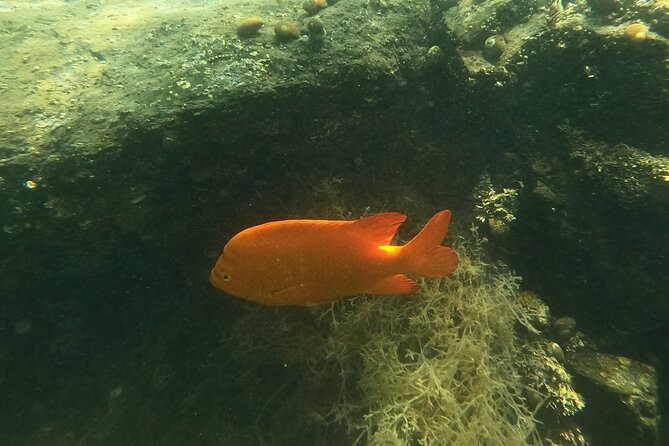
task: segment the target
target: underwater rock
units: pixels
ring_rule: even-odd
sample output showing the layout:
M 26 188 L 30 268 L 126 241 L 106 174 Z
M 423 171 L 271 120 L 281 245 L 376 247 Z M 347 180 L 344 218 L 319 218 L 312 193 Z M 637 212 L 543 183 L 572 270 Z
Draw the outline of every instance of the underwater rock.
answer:
M 499 70 L 512 67 L 519 80 L 499 87 L 481 76 L 468 78 L 454 47 L 461 42 L 447 29 L 439 39 L 426 38 L 421 10 L 399 15 L 398 10 L 373 11 L 348 0 L 320 13 L 328 18 L 328 34 L 336 37 L 331 54 L 302 51 L 303 46 L 242 45 L 234 34 L 236 18 L 226 23 L 230 36 L 221 36 L 219 22 L 220 6 L 178 14 L 160 9 L 131 24 L 98 10 L 115 32 L 86 35 L 66 21 L 66 14 L 50 12 L 71 35 L 40 40 L 42 24 L 52 19 L 46 14 L 27 23 L 7 24 L 7 47 L 17 48 L 16 57 L 8 57 L 4 98 L 2 181 L 0 205 L 4 222 L 1 269 L 24 287 L 35 279 L 50 297 L 50 286 L 66 278 L 91 280 L 95 271 L 126 265 L 141 277 L 144 263 L 164 266 L 169 277 L 172 265 L 162 260 L 179 255 L 180 263 L 194 268 L 232 226 L 286 204 L 285 212 L 319 212 L 307 203 L 293 208 L 276 170 L 286 160 L 285 182 L 296 192 L 308 189 L 295 179 L 313 167 L 313 177 L 348 173 L 346 161 L 361 155 L 366 168 L 390 178 L 398 173 L 383 161 L 386 146 L 403 150 L 396 159 L 412 159 L 418 152 L 409 144 L 388 145 L 396 141 L 415 141 L 443 127 L 445 149 L 438 159 L 426 152 L 421 175 L 401 178 L 406 187 L 435 193 L 429 200 L 440 201 L 466 195 L 427 180 L 435 176 L 468 192 L 472 165 L 490 164 L 496 180 L 503 176 L 497 145 L 539 158 L 544 146 L 549 159 L 567 158 L 553 121 L 568 118 L 578 125 L 612 131 L 611 140 L 642 146 L 633 135 L 659 140 L 667 128 L 650 110 L 664 98 L 658 59 L 662 43 L 648 38 L 643 45 L 624 45 L 623 28 L 635 18 L 613 24 L 610 36 L 592 32 L 588 20 L 558 21 L 559 27 L 524 33 L 526 53 Z M 616 170 L 608 150 L 595 155 L 573 156 L 567 169 L 556 167 L 544 184 L 557 194 L 565 192 L 569 204 L 586 195 L 597 208 L 561 205 L 538 205 L 525 199 L 533 185 L 518 189 L 520 210 L 490 206 L 490 229 L 518 214 L 523 225 L 509 236 L 527 266 L 528 283 L 540 284 L 554 302 L 565 295 L 564 311 L 591 325 L 584 313 L 565 308 L 578 285 L 588 283 L 582 306 L 607 309 L 606 322 L 627 331 L 626 321 L 642 321 L 660 305 L 648 306 L 648 290 L 666 290 L 652 270 L 666 252 L 666 225 L 657 224 L 666 183 L 660 175 L 635 202 L 654 196 L 653 205 L 634 215 L 639 227 L 611 223 L 610 215 L 633 220 L 623 212 L 608 212 L 609 194 L 589 195 L 593 181 L 606 191 L 630 190 L 622 180 L 635 176 L 636 170 Z M 416 65 L 432 43 L 441 47 L 443 73 L 426 79 Z M 488 35 L 503 35 L 509 39 L 503 62 L 521 39 L 493 23 L 468 47 L 480 52 Z M 146 193 L 141 212 L 151 224 L 120 224 L 106 215 L 136 222 L 122 203 Z M 605 279 L 630 277 L 629 286 L 604 288 L 600 294 L 591 292 L 598 267 Z M 639 253 L 619 269 L 609 270 L 606 254 L 624 252 Z M 385 79 L 397 69 L 409 74 L 408 89 L 389 88 Z M 123 48 L 104 63 L 81 50 L 90 48 Z M 190 178 L 187 166 L 200 164 L 215 167 L 215 176 Z M 489 4 L 513 4 L 495 0 L 482 3 L 441 1 L 450 8 L 485 8 Z M 80 416 L 61 425 L 71 426 L 75 438 L 91 438 L 79 430 L 90 421 Z M 66 290 L 63 301 L 95 312 L 99 300 L 74 300 Z M 56 304 L 43 297 L 26 307 L 49 314 Z M 53 218 L 52 202 L 66 203 L 73 217 Z M 359 182 L 355 186 L 394 197 L 376 182 Z M 244 15 L 261 14 L 268 18 L 276 9 L 254 11 L 260 3 L 248 3 Z M 120 305 L 145 296 L 131 293 L 117 307 L 132 316 L 135 307 Z M 163 416 L 149 405 L 127 416 Z M 57 45 L 36 53 L 23 40 Z M 585 63 L 592 66 L 598 78 L 592 80 L 579 76 Z M 499 109 L 514 118 L 513 126 L 498 125 Z M 329 161 L 327 167 L 307 162 L 305 152 Z M 161 434 L 159 423 L 152 422 L 145 435 Z M 6 401 L 8 407 L 27 398 L 19 393 Z M 428 97 L 436 102 L 430 115 L 422 105 Z M 631 60 L 629 49 L 650 48 Z M 533 170 L 523 168 L 517 177 L 531 179 Z M 462 140 L 473 140 L 469 151 L 457 147 Z M 52 444 L 62 440 L 55 428 L 49 436 Z M 659 33 L 657 21 L 638 15 Z M 531 268 L 543 265 L 548 272 L 540 276 Z M 98 23 L 85 22 L 88 29 L 106 29 Z M 500 194 L 508 184 L 500 180 L 494 189 Z M 390 2 L 412 8 L 422 2 Z M 19 24 L 35 35 L 25 40 Z M 357 131 L 362 121 L 369 124 L 363 136 Z M 133 335 L 118 333 L 124 346 Z M 76 405 L 76 414 L 85 414 L 88 406 Z M 31 289 L 11 295 L 33 297 Z M 326 103 L 330 119 L 319 112 Z M 293 126 L 296 115 L 308 120 Z M 174 85 L 183 78 L 191 88 Z M 11 98 L 12 90 L 21 92 L 18 101 Z M 9 161 L 21 149 L 27 154 Z M 604 219 L 591 218 L 598 209 Z M 329 17 L 346 10 L 346 17 Z M 202 391 L 217 393 L 207 384 Z M 58 44 L 71 48 L 62 54 Z M 91 378 L 107 383 L 101 374 Z M 225 312 L 226 322 L 236 314 Z M 30 60 L 15 59 L 28 53 Z M 568 185 L 579 185 L 575 194 Z
M 287 21 L 281 21 L 275 24 L 274 29 L 276 40 L 280 42 L 287 42 L 298 39 L 301 35 L 300 30 L 298 26 L 295 22 Z
M 595 11 L 601 14 L 608 14 L 615 11 L 622 9 L 622 4 L 621 0 L 587 0 L 588 5 Z
M 238 26 L 236 31 L 238 36 L 245 38 L 253 37 L 258 35 L 259 31 L 263 26 L 264 24 L 263 20 L 259 17 L 249 17 L 240 22 Z
M 461 2 L 451 7 L 450 5 L 443 15 L 442 24 L 455 35 L 465 48 L 480 48 L 489 36 L 505 34 L 513 28 L 527 22 L 531 16 L 539 11 L 540 7 L 550 3 L 546 1 L 524 0 L 496 0 L 483 2 L 475 6 L 468 2 Z
M 576 161 L 583 176 L 589 179 L 604 194 L 617 202 L 623 208 L 632 209 L 640 207 L 640 201 L 649 205 L 663 207 L 669 204 L 669 194 L 667 194 L 667 184 L 669 180 L 669 157 L 649 153 L 641 149 L 622 144 L 610 145 L 586 139 L 577 134 L 573 140 L 570 156 L 572 160 Z
M 576 353 L 570 359 L 570 366 L 584 383 L 579 387 L 586 396 L 593 412 L 606 409 L 610 418 L 616 420 L 615 425 L 608 426 L 610 438 L 617 440 L 606 442 L 600 433 L 599 440 L 604 444 L 652 444 L 656 420 L 657 377 L 655 370 L 652 366 L 625 357 L 596 352 L 585 351 Z M 629 429 L 632 424 L 636 429 Z
M 441 14 L 451 8 L 457 5 L 459 1 L 460 0 L 434 0 L 430 3 L 432 3 L 432 7 L 437 13 L 441 13 Z

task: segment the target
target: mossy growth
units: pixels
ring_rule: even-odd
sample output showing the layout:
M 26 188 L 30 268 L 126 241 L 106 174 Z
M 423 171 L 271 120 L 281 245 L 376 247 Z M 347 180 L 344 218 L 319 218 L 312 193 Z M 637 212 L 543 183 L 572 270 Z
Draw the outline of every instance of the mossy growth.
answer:
M 425 280 L 418 295 L 398 297 L 361 297 L 343 300 L 328 306 L 308 309 L 270 309 L 260 306 L 249 306 L 250 312 L 236 324 L 233 340 L 245 362 L 264 368 L 272 355 L 288 369 L 300 371 L 299 385 L 292 387 L 290 408 L 282 395 L 267 410 L 284 419 L 284 429 L 306 429 L 310 420 L 345 427 L 348 433 L 347 444 L 392 445 L 503 445 L 540 444 L 531 411 L 524 403 L 523 381 L 518 371 L 520 361 L 514 326 L 524 310 L 516 301 L 520 280 L 502 266 L 484 263 L 481 238 L 474 232 L 470 242 L 455 242 L 461 265 L 452 276 L 439 280 Z

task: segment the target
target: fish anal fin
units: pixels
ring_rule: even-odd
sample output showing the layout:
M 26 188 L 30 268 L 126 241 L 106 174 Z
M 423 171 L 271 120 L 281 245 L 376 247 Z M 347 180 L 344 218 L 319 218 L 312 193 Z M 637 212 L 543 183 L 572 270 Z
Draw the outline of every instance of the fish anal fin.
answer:
M 393 238 L 398 228 L 406 219 L 406 215 L 396 212 L 386 212 L 377 214 L 355 221 L 354 226 L 357 230 L 365 233 L 365 236 L 377 246 L 388 245 Z
M 406 276 L 401 274 L 388 277 L 379 280 L 366 288 L 363 292 L 367 294 L 377 294 L 394 295 L 411 294 L 416 292 L 420 287 L 418 284 Z

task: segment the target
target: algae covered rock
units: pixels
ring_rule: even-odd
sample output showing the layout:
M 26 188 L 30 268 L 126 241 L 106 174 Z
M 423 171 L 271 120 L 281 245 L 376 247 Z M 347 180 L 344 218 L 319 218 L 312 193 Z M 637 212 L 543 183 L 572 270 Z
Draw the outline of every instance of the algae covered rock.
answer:
M 658 333 L 666 332 L 669 246 L 666 169 L 668 24 L 665 1 L 330 0 L 314 22 L 296 2 L 188 1 L 155 4 L 146 2 L 2 2 L 4 64 L 0 67 L 0 227 L 1 312 L 9 329 L 0 350 L 0 381 L 9 391 L 0 407 L 0 442 L 34 444 L 82 443 L 93 437 L 108 444 L 210 441 L 237 444 L 363 444 L 505 444 L 541 443 L 531 411 L 546 403 L 557 433 L 575 442 L 592 435 L 595 444 L 611 438 L 591 420 L 613 420 L 598 393 L 621 396 L 618 404 L 641 421 L 623 425 L 633 431 L 652 415 L 643 393 L 606 386 L 644 374 L 636 368 L 588 387 L 591 371 L 570 369 L 570 349 L 550 324 L 550 313 L 574 315 L 580 329 L 614 350 L 662 356 Z M 226 302 L 208 288 L 207 275 L 219 249 L 236 230 L 275 218 L 358 218 L 371 208 L 380 211 L 453 207 L 461 230 L 474 222 L 489 239 L 490 259 L 464 243 L 462 269 L 453 281 L 426 284 L 423 294 L 407 300 L 356 299 L 331 308 L 270 312 Z M 288 43 L 278 44 L 271 29 L 281 20 L 295 23 Z M 518 373 L 528 338 L 537 357 L 525 377 Z M 536 290 L 546 303 L 519 290 L 521 278 L 495 262 L 501 258 L 523 276 L 523 288 Z M 238 34 L 242 18 L 262 17 L 266 30 L 254 19 Z M 128 433 L 138 418 L 144 420 L 141 432 Z
M 599 413 L 600 419 L 590 418 L 587 424 L 592 424 L 591 428 L 603 442 L 607 437 L 611 443 L 640 444 L 650 444 L 653 440 L 656 428 L 657 404 L 657 376 L 653 367 L 635 360 L 624 357 L 595 352 L 585 351 L 576 353 L 570 358 L 569 365 L 580 378 L 581 389 L 587 396 L 588 404 L 592 406 L 592 413 Z M 603 413 L 607 413 L 604 420 Z
M 490 0 L 486 1 L 464 0 L 447 9 L 443 14 L 442 20 L 444 25 L 459 39 L 466 48 L 481 48 L 486 39 L 493 35 L 504 34 L 514 27 L 526 22 L 532 15 L 551 3 L 546 0 L 540 1 L 524 0 L 520 1 L 512 0 Z
M 613 146 L 582 138 L 577 136 L 573 141 L 572 146 L 571 157 L 579 168 L 581 173 L 589 178 L 597 187 L 600 192 L 614 199 L 621 208 L 628 209 L 651 206 L 665 207 L 669 205 L 669 157 L 664 155 L 650 153 L 641 149 L 622 144 Z

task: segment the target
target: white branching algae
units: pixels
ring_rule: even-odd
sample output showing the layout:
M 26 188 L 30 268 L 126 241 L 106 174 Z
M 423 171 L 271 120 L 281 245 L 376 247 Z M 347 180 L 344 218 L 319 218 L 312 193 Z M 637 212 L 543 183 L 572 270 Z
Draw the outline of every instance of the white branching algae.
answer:
M 251 313 L 240 321 L 236 331 L 242 346 L 250 346 L 243 355 L 272 351 L 289 367 L 302 371 L 312 389 L 304 395 L 311 403 L 293 404 L 294 410 L 311 410 L 311 416 L 293 413 L 291 419 L 314 419 L 314 409 L 328 422 L 343 423 L 357 444 L 382 445 L 453 445 L 480 444 L 513 445 L 538 443 L 532 413 L 524 404 L 523 382 L 517 368 L 521 359 L 513 328 L 524 308 L 516 302 L 519 279 L 500 266 L 482 263 L 480 241 L 459 244 L 460 267 L 453 275 L 445 279 L 424 281 L 418 295 L 401 297 L 363 297 L 346 300 L 327 307 L 317 307 L 296 317 L 294 312 L 271 311 L 264 307 L 252 307 Z M 321 394 L 329 394 L 329 400 L 317 401 L 321 408 L 314 408 L 313 401 Z

